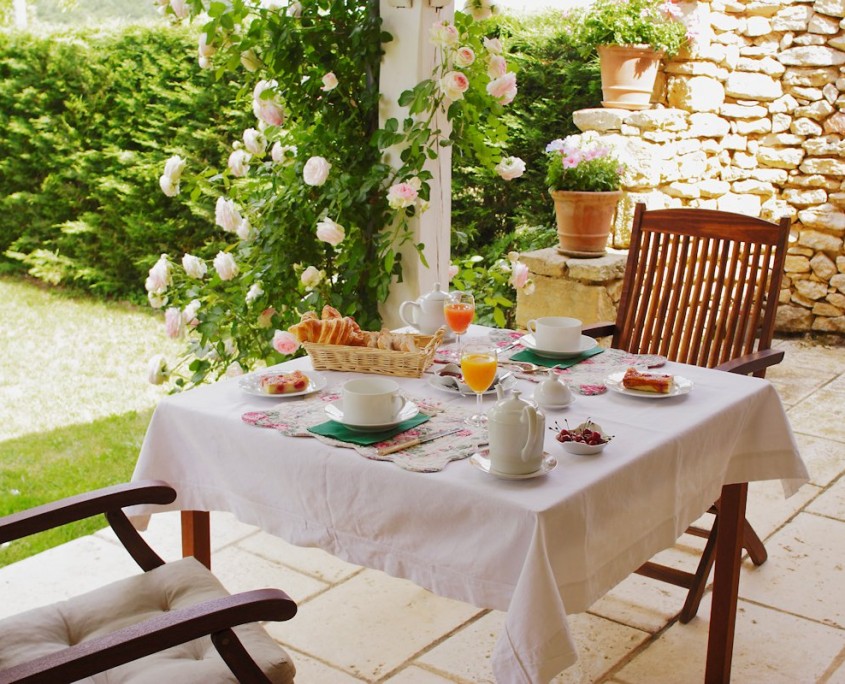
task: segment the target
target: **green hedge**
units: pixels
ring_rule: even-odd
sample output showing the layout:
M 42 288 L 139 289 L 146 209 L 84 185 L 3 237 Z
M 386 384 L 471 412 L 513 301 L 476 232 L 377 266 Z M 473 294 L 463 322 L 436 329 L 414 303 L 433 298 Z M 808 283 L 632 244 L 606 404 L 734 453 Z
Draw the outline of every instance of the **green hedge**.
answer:
M 213 204 L 189 205 L 166 198 L 157 185 L 165 160 L 175 152 L 189 159 L 195 170 L 225 158 L 232 133 L 242 128 L 247 116 L 230 105 L 238 90 L 234 85 L 215 83 L 210 75 L 197 69 L 195 59 L 196 38 L 190 32 L 162 27 L 132 27 L 114 34 L 79 31 L 44 36 L 16 33 L 0 34 L 0 252 L 9 255 L 0 268 L 11 270 L 22 265 L 34 275 L 50 283 L 75 284 L 105 297 L 142 298 L 145 273 L 160 252 L 194 249 L 213 234 Z

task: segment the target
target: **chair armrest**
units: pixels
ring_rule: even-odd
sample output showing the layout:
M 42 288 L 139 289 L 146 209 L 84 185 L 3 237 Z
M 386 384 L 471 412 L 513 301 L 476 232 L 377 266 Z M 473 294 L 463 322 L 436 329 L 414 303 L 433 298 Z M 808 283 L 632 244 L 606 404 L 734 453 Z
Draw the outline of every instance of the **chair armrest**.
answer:
M 144 621 L 109 634 L 73 645 L 61 651 L 0 671 L 0 684 L 55 684 L 59 682 L 72 682 L 204 636 L 215 634 L 241 624 L 263 621 L 287 621 L 297 613 L 297 605 L 283 591 L 276 589 L 259 589 L 211 600 L 186 608 L 166 612 Z
M 747 375 L 752 373 L 756 374 L 764 372 L 769 367 L 779 364 L 783 360 L 785 353 L 781 350 L 768 349 L 766 350 L 759 350 L 736 358 L 719 365 L 715 368 L 728 372 Z
M 582 334 L 595 338 L 600 337 L 612 336 L 616 331 L 616 325 L 612 322 L 600 322 L 591 324 L 582 327 Z
M 161 481 L 140 481 L 112 486 L 70 497 L 0 518 L 0 543 L 17 539 L 83 519 L 138 504 L 165 504 L 173 502 L 176 497 L 176 492 L 170 485 Z

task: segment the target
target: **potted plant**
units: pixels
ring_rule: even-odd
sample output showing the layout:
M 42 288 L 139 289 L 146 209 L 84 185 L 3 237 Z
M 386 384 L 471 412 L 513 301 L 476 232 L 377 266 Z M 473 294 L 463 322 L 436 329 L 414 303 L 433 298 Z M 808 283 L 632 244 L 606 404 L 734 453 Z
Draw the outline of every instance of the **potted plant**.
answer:
M 603 96 L 602 106 L 630 109 L 644 109 L 649 107 L 660 60 L 665 56 L 675 56 L 688 40 L 688 28 L 681 20 L 682 11 L 679 4 L 670 0 L 595 0 L 593 4 L 585 9 L 581 17 L 580 34 L 590 54 L 596 49 L 600 58 Z
M 547 186 L 554 201 L 559 241 L 558 251 L 569 256 L 590 257 L 602 256 L 605 252 L 618 202 L 622 198 L 621 179 L 624 168 L 612 151 L 595 132 L 582 133 L 553 141 L 546 147 L 547 161 Z

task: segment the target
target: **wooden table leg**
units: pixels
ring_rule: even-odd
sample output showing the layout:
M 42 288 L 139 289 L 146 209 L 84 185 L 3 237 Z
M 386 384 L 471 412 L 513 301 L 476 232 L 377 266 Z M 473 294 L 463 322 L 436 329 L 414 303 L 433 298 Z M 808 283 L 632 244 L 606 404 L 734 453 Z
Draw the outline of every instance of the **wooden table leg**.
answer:
M 735 629 L 742 546 L 742 534 L 745 516 L 748 483 L 724 485 L 720 499 L 714 580 L 705 677 L 705 684 L 727 684 L 730 680 L 732 655 Z
M 211 564 L 210 533 L 210 516 L 207 511 L 181 511 L 182 547 L 183 557 L 193 556 L 210 570 Z

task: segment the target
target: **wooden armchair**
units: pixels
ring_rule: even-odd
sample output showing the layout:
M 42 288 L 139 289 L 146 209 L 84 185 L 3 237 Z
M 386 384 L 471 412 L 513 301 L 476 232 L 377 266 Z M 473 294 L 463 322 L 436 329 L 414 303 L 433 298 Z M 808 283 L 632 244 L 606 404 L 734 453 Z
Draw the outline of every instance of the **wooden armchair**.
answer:
M 172 502 L 177 494 L 167 483 L 151 481 L 114 486 L 0 518 L 0 543 L 103 513 L 122 543 L 144 572 L 59 603 L 38 608 L 0 620 L 0 684 L 16 682 L 54 684 L 79 681 L 114 684 L 142 684 L 170 682 L 236 682 L 262 684 L 292 682 L 295 669 L 288 655 L 256 622 L 265 620 L 284 621 L 294 617 L 298 607 L 285 593 L 277 589 L 265 589 L 230 595 L 210 572 L 192 557 L 165 564 L 136 531 L 121 509 L 136 504 L 163 504 Z
M 629 252 L 616 322 L 585 326 L 584 333 L 593 337 L 612 336 L 612 346 L 630 352 L 662 355 L 674 361 L 763 377 L 767 368 L 780 362 L 785 354 L 771 347 L 790 222 L 785 216 L 778 225 L 750 216 L 705 209 L 671 209 L 647 211 L 644 204 L 636 205 Z M 637 573 L 690 589 L 679 618 L 684 624 L 696 615 L 714 561 L 719 505 L 717 501 L 710 510 L 716 517 L 711 531 L 690 527 L 687 532 L 708 539 L 695 574 L 648 562 Z M 756 566 L 767 559 L 765 547 L 746 520 L 742 542 Z

